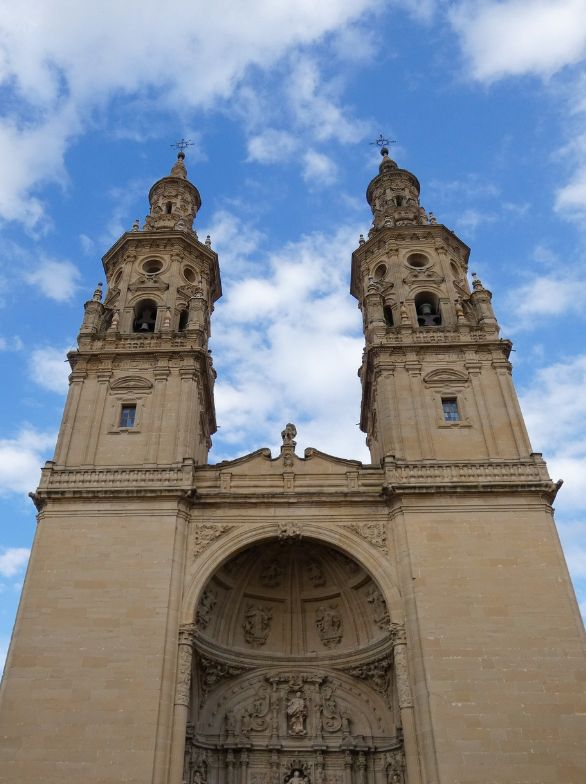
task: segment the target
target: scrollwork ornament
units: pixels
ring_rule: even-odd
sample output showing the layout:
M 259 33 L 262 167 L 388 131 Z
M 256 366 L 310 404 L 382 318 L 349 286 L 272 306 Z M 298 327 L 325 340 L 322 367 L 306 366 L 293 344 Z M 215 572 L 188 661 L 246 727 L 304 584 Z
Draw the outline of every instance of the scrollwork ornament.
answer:
M 383 522 L 368 522 L 366 523 L 359 523 L 350 525 L 349 528 L 371 544 L 385 552 L 386 552 L 386 542 L 387 540 L 385 526 Z
M 233 525 L 220 524 L 200 523 L 195 523 L 194 534 L 193 553 L 196 557 L 206 550 L 213 542 L 225 533 L 233 529 Z

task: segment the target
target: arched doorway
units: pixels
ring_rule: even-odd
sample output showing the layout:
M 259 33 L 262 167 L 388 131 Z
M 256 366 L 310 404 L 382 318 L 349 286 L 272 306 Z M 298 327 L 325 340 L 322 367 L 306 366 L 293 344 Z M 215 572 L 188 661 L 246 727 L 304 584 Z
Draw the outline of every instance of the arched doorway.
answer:
M 404 764 L 399 710 L 392 672 L 392 645 L 389 614 L 381 591 L 369 574 L 356 561 L 327 544 L 299 540 L 265 542 L 248 547 L 225 562 L 208 581 L 196 610 L 191 704 L 186 738 L 184 779 L 187 784 L 349 784 L 402 784 Z

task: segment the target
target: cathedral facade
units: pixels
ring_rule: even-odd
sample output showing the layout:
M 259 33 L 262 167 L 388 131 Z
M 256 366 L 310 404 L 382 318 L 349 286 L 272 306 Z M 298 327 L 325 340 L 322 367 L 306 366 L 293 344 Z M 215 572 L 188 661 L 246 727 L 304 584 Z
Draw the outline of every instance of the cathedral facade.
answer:
M 518 784 L 582 784 L 586 779 L 584 630 L 551 513 L 557 490 L 539 453 L 532 452 L 511 377 L 510 342 L 500 337 L 490 293 L 477 278 L 467 284 L 468 247 L 420 205 L 418 178 L 397 166 L 383 147 L 380 169 L 366 190 L 374 224 L 351 258 L 351 291 L 361 309 L 366 344 L 359 373 L 362 390 L 361 424 L 371 453 L 370 465 L 310 449 L 297 455 L 295 425 L 285 424 L 278 456 L 265 449 L 214 465 L 207 460 L 215 429 L 214 370 L 208 345 L 213 304 L 222 295 L 218 256 L 192 227 L 202 198 L 187 176 L 182 152 L 170 173 L 152 186 L 147 221 L 124 234 L 103 257 L 107 286 L 86 303 L 76 351 L 70 352 L 70 387 L 54 458 L 46 463 L 37 492 L 38 528 L 6 668 L 0 704 L 0 783 L 5 784 Z

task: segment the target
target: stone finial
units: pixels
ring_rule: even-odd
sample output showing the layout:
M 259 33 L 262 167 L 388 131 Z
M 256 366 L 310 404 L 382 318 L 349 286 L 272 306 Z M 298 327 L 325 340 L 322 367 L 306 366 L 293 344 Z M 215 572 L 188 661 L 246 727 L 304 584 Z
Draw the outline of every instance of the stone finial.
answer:
M 473 280 L 473 289 L 476 291 L 480 291 L 484 290 L 484 287 L 480 279 L 478 278 L 477 273 L 473 272 L 471 273 Z
M 360 246 L 364 244 L 365 244 L 365 239 L 363 234 L 360 234 L 359 239 L 359 244 Z
M 185 155 L 181 150 L 178 154 L 176 163 L 173 166 L 170 173 L 170 176 L 179 177 L 183 179 L 187 179 L 187 171 L 184 163 Z
M 205 241 L 205 245 L 210 248 L 211 248 L 211 238 L 209 234 L 206 237 Z
M 113 314 L 111 323 L 109 329 L 109 330 L 113 332 L 117 331 L 120 317 L 118 309 L 116 309 Z
M 437 224 L 437 220 L 433 212 L 431 211 L 429 211 L 429 223 L 433 225 Z
M 93 301 L 101 302 L 102 298 L 102 286 L 103 286 L 102 282 L 99 282 L 94 292 L 92 297 Z
M 288 423 L 285 427 L 281 434 L 283 446 L 296 446 L 295 438 L 297 434 L 297 430 L 294 424 Z
M 169 329 L 171 325 L 171 311 L 169 307 L 167 307 L 164 316 L 162 326 L 163 329 Z
M 135 232 L 139 231 L 140 229 L 139 219 L 137 218 L 136 218 L 132 226 L 132 231 Z

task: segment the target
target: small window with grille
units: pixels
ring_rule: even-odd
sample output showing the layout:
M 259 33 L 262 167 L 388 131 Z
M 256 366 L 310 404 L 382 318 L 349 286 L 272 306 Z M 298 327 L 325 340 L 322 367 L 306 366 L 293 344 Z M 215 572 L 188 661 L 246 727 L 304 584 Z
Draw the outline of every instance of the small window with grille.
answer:
M 453 397 L 448 398 L 442 398 L 442 407 L 444 419 L 447 422 L 456 422 L 460 421 L 460 411 L 459 413 L 457 398 Z
M 123 404 L 121 408 L 120 421 L 119 428 L 130 428 L 134 427 L 136 419 L 136 404 Z

